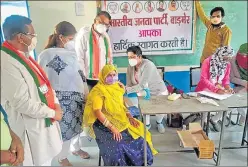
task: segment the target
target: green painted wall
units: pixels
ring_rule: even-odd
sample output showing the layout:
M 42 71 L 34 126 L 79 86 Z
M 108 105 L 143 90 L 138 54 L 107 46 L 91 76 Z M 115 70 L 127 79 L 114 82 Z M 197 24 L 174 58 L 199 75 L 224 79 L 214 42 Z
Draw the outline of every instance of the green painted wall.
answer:
M 217 6 L 221 6 L 225 9 L 226 17 L 225 15 L 224 20 L 231 29 L 233 34 L 232 39 L 231 45 L 236 52 L 238 50 L 239 46 L 243 43 L 247 42 L 247 1 L 235 1 L 227 0 L 225 1 L 201 1 L 202 5 L 205 11 L 208 16 L 211 10 L 211 9 Z M 180 55 L 170 55 L 152 56 L 150 57 L 154 62 L 157 66 L 167 66 L 194 65 L 198 65 L 200 61 L 200 58 L 205 40 L 206 28 L 202 23 L 197 16 L 196 31 L 196 45 L 194 54 Z M 118 67 L 127 67 L 128 63 L 126 55 L 125 57 L 120 57 L 114 58 L 114 64 L 117 64 Z

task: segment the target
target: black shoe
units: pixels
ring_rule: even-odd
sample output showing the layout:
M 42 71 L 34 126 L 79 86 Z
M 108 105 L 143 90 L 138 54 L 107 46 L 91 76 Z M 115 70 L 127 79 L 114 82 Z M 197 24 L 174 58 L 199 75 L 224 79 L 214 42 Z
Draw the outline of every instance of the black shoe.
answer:
M 215 122 L 211 119 L 210 120 L 211 125 L 212 123 L 213 128 L 216 132 L 220 132 L 220 128 L 219 124 Z
M 184 125 L 188 126 L 190 122 L 191 123 L 193 122 L 197 119 L 197 115 L 196 114 L 192 114 L 190 115 L 183 120 Z

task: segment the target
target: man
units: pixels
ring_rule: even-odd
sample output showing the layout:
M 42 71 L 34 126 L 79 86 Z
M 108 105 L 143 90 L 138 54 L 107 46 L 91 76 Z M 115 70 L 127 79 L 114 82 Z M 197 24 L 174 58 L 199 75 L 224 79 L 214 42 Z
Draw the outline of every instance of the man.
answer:
M 198 16 L 207 28 L 208 29 L 206 34 L 205 43 L 202 55 L 200 61 L 201 65 L 202 64 L 204 60 L 210 56 L 212 56 L 216 49 L 223 46 L 230 46 L 231 38 L 232 33 L 230 29 L 222 20 L 225 15 L 224 9 L 221 7 L 216 7 L 210 11 L 210 19 L 206 16 L 202 7 L 199 1 L 200 0 L 196 0 L 196 8 Z
M 37 42 L 37 38 L 33 27 L 29 18 L 18 15 L 8 16 L 3 24 L 3 32 L 6 40 L 1 47 L 1 103 L 5 109 L 9 119 L 9 124 L 12 129 L 20 138 L 24 146 L 24 159 L 23 166 L 38 166 L 42 165 L 50 167 L 52 159 L 62 150 L 62 142 L 60 129 L 57 120 L 61 120 L 62 112 L 53 90 L 52 90 L 51 85 L 44 72 L 41 68 L 29 54 L 35 47 Z
M 107 63 L 112 63 L 112 53 L 110 41 L 109 37 L 107 33 L 108 30 L 110 26 L 111 17 L 108 12 L 104 11 L 100 11 L 102 12 L 98 13 L 94 21 L 94 23 L 91 27 L 87 27 L 87 26 L 80 29 L 80 30 L 76 36 L 75 41 L 75 48 L 79 61 L 81 68 L 85 75 L 87 79 L 98 79 L 98 75 L 103 66 Z
M 160 12 L 166 11 L 165 10 L 164 5 L 164 1 L 159 1 L 159 8 L 156 9 Z
M 123 8 L 120 10 L 124 13 L 128 13 L 129 11 L 129 7 L 128 3 L 124 3 Z
M 178 10 L 177 9 L 177 2 L 174 0 L 172 0 L 169 5 L 169 10 L 174 11 Z

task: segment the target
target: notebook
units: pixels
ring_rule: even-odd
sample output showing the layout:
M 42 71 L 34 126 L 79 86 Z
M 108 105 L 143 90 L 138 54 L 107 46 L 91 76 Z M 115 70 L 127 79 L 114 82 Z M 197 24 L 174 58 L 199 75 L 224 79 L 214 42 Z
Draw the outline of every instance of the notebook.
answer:
M 205 91 L 201 91 L 197 93 L 199 93 L 199 94 L 212 98 L 219 100 L 223 100 L 228 98 L 232 96 L 234 94 L 225 94 L 221 95 L 216 93 Z

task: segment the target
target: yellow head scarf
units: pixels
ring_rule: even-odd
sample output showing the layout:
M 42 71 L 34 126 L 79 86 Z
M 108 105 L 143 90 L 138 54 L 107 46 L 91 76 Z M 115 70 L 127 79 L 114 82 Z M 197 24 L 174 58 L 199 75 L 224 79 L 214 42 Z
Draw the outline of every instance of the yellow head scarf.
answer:
M 123 97 L 125 90 L 118 85 L 120 84 L 117 83 L 110 85 L 105 84 L 105 80 L 109 73 L 115 71 L 117 72 L 117 69 L 112 65 L 105 65 L 99 74 L 99 81 L 97 85 L 92 89 L 88 96 L 84 112 L 83 121 L 85 127 L 89 127 L 90 129 L 90 134 L 93 138 L 94 137 L 92 129 L 92 127 L 97 118 L 96 117 L 93 110 L 93 101 L 96 96 L 101 96 L 104 100 L 104 102 L 102 111 L 103 113 L 106 117 L 120 132 L 126 129 L 129 125 L 130 124 L 128 119 L 126 115 L 126 111 L 127 111 L 126 107 L 124 106 Z
M 140 126 L 137 128 L 133 127 L 130 123 L 126 115 L 128 111 L 124 105 L 123 96 L 125 92 L 125 90 L 118 85 L 120 84 L 117 83 L 110 85 L 105 84 L 105 80 L 108 75 L 113 71 L 117 72 L 117 69 L 112 65 L 105 65 L 99 74 L 99 81 L 97 85 L 92 89 L 88 96 L 84 112 L 83 121 L 83 125 L 85 129 L 89 128 L 88 132 L 87 132 L 92 138 L 96 138 L 93 129 L 93 125 L 97 118 L 94 113 L 93 108 L 93 101 L 96 96 L 100 96 L 104 99 L 102 112 L 109 121 L 121 132 L 127 129 L 131 136 L 135 139 L 139 138 L 144 136 L 144 127 L 143 123 L 139 122 Z M 157 152 L 153 147 L 150 134 L 147 130 L 147 134 L 146 138 L 149 145 L 154 155 L 158 153 Z

